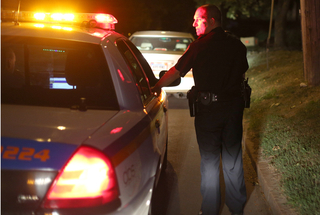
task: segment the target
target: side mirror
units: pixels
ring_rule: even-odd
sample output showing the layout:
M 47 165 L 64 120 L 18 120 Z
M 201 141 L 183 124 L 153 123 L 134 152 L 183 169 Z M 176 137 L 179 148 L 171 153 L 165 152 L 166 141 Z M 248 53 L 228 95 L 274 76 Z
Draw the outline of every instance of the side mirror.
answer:
M 178 78 L 169 85 L 165 87 L 178 86 L 181 82 L 181 77 Z M 164 76 L 164 74 L 168 71 L 166 70 L 162 70 L 159 74 L 159 76 L 160 78 Z

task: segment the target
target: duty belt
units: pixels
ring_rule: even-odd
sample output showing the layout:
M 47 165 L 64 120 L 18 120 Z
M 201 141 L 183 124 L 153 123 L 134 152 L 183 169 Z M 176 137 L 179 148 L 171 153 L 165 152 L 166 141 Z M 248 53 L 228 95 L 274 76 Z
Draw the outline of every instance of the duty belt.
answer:
M 203 104 L 204 105 L 208 105 L 212 103 L 212 102 L 221 101 L 228 101 L 240 96 L 236 95 L 228 96 L 222 95 L 218 95 L 208 91 L 204 91 L 206 92 L 198 92 L 197 101 Z

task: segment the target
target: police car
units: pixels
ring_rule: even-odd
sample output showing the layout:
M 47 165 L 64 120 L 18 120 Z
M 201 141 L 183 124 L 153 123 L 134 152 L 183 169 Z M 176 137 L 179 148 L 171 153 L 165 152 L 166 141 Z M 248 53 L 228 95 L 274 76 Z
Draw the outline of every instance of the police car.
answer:
M 159 77 L 159 72 L 169 69 L 176 64 L 178 60 L 188 47 L 190 43 L 194 41 L 194 37 L 190 33 L 169 31 L 139 31 L 132 34 L 129 39 L 134 43 L 144 56 L 150 65 L 156 77 Z M 186 94 L 188 90 L 190 90 L 194 83 L 193 77 L 190 71 L 185 77 L 181 79 L 181 83 L 175 87 L 164 87 L 163 89 L 168 93 L 172 94 L 178 98 L 186 98 Z
M 114 27 L 117 22 L 116 18 L 108 14 L 59 14 L 7 11 L 3 10 L 1 28 L 1 210 L 2 214 L 48 215 L 117 214 L 127 215 L 132 214 L 151 214 L 151 198 L 161 172 L 166 167 L 168 134 L 168 105 L 167 96 L 164 91 L 157 95 L 151 92 L 151 88 L 157 81 L 149 65 L 137 48 L 125 37 L 115 32 Z

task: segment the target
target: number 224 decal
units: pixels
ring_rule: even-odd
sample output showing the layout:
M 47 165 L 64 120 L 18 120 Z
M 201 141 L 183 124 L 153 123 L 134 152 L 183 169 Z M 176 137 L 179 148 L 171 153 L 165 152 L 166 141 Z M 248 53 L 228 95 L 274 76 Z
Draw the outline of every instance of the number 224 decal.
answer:
M 38 152 L 33 148 L 23 147 L 22 148 L 11 146 L 7 146 L 5 149 L 2 145 L 1 148 L 2 159 L 6 159 L 17 160 L 15 159 L 22 160 L 30 161 L 33 159 L 39 159 L 43 162 L 44 162 L 51 157 L 49 155 L 50 150 L 46 149 L 42 150 Z

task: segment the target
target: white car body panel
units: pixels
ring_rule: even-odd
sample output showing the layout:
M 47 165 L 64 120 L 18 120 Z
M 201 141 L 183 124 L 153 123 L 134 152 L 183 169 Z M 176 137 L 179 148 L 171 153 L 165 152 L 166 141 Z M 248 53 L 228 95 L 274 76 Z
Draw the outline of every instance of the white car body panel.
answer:
M 175 52 L 161 53 L 150 51 L 141 51 L 146 59 L 149 63 L 156 77 L 159 78 L 159 73 L 164 70 L 168 70 L 175 65 L 183 53 L 184 52 L 179 52 L 179 55 Z M 168 93 L 176 94 L 177 93 L 182 93 L 184 94 L 194 86 L 194 80 L 192 75 L 192 71 L 189 71 L 185 77 L 181 78 L 181 82 L 178 86 L 172 87 L 163 87 L 164 90 Z M 161 65 L 162 66 L 157 66 L 157 65 Z

